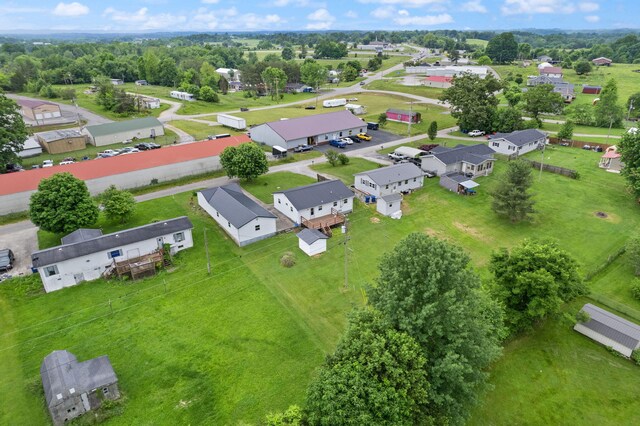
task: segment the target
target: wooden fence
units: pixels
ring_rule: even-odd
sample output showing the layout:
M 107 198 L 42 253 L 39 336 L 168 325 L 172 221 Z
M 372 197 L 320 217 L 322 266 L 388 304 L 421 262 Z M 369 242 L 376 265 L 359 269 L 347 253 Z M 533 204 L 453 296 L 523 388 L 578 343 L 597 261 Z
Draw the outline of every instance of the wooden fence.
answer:
M 604 151 L 609 147 L 616 144 L 606 144 L 591 142 L 589 142 L 574 140 L 561 139 L 556 137 L 549 137 L 549 144 L 559 145 L 564 143 L 571 147 L 582 148 L 586 145 L 590 146 L 592 148 L 596 147 L 600 147 Z
M 533 168 L 539 171 L 542 166 L 542 170 L 549 172 L 558 174 L 569 177 L 573 179 L 579 179 L 579 173 L 575 170 L 565 168 L 548 164 L 544 164 L 536 161 L 525 159 L 521 159 L 531 164 L 532 169 Z

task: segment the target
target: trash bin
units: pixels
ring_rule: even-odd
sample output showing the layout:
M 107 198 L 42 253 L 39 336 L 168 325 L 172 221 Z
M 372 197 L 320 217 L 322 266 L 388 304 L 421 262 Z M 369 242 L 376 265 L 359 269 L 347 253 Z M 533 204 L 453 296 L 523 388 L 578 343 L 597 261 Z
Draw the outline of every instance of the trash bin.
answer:
M 365 203 L 369 204 L 368 203 L 370 202 L 370 198 L 372 197 L 368 196 L 365 196 Z

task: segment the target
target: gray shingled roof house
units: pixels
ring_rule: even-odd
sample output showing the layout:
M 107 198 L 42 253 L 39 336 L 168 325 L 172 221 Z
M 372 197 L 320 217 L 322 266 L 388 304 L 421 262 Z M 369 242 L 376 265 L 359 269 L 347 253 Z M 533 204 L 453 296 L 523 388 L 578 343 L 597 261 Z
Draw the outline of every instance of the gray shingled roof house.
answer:
M 387 195 L 398 192 L 403 192 L 407 193 L 422 187 L 424 178 L 422 170 L 413 163 L 402 163 L 389 166 L 354 174 L 354 185 L 357 190 L 365 194 L 374 195 L 378 197 Z
M 227 185 L 203 190 L 198 193 L 198 203 L 240 247 L 269 237 L 276 234 L 276 223 L 277 217 L 245 194 L 237 183 L 232 183 Z
M 301 216 L 307 219 L 312 219 L 332 214 L 332 210 L 341 213 L 350 213 L 353 209 L 353 203 L 354 193 L 339 180 L 328 180 L 283 191 L 274 192 L 274 207 L 291 219 L 295 224 L 301 224 Z
M 472 177 L 486 175 L 492 172 L 495 159 L 494 155 L 496 151 L 484 144 L 477 144 L 475 145 L 458 145 L 452 148 L 438 146 L 431 150 L 431 154 L 422 157 L 422 170 L 428 171 L 434 173 L 439 176 L 449 173 L 456 172 L 469 175 Z
M 277 145 L 289 149 L 302 145 L 309 145 L 328 144 L 331 140 L 358 134 L 366 131 L 367 125 L 364 121 L 358 118 L 347 110 L 335 112 L 269 122 L 252 127 L 250 134 L 253 141 L 271 146 Z
M 545 145 L 547 142 L 547 135 L 539 130 L 535 129 L 528 129 L 507 133 L 498 133 L 489 136 L 489 145 L 492 149 L 501 154 L 510 155 L 514 154 L 523 155 Z
M 117 377 L 112 367 L 108 356 L 103 356 L 78 363 L 76 356 L 65 350 L 56 350 L 45 357 L 40 370 L 45 397 L 48 409 L 55 425 L 61 425 L 91 410 L 99 408 L 103 399 L 115 400 L 120 396 Z
M 640 348 L 640 326 L 624 319 L 603 309 L 591 304 L 585 304 L 581 311 L 589 315 L 589 320 L 583 323 L 578 323 L 574 326 L 574 330 L 608 347 L 612 348 L 626 357 L 631 357 L 633 351 Z
M 296 235 L 299 240 L 299 248 L 308 255 L 312 256 L 326 251 L 326 241 L 329 237 L 323 233 L 316 229 L 305 228 Z
M 94 145 L 101 146 L 112 144 L 135 138 L 142 139 L 164 135 L 164 128 L 162 123 L 155 117 L 146 117 L 144 118 L 136 119 L 88 126 L 83 130 L 89 137 L 90 142 Z

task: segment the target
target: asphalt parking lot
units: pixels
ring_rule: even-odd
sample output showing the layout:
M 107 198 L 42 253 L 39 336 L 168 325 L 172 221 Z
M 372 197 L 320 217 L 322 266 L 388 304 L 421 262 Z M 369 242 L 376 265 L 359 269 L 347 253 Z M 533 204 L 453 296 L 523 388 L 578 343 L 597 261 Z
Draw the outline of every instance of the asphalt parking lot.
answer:
M 352 152 L 364 148 L 377 145 L 382 145 L 405 137 L 382 130 L 368 130 L 367 134 L 373 137 L 371 141 L 364 141 L 350 145 L 343 149 L 337 148 L 327 144 L 314 147 L 314 149 L 324 153 L 329 149 L 333 149 L 342 152 Z
M 13 269 L 7 273 L 11 275 L 16 276 L 30 273 L 31 263 L 31 253 L 38 250 L 37 235 L 37 228 L 30 223 L 22 222 L 3 226 L 0 232 L 0 249 L 8 248 L 14 252 L 15 262 Z

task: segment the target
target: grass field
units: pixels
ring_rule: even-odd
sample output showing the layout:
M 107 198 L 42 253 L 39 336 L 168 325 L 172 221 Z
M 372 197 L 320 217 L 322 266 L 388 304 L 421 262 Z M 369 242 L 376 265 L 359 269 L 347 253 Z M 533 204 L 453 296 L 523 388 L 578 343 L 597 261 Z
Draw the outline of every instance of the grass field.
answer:
M 484 48 L 487 46 L 488 42 L 487 40 L 477 39 L 467 39 L 466 42 L 471 45 L 475 45 Z
M 289 172 L 281 172 L 261 176 L 250 182 L 244 181 L 240 184 L 243 188 L 265 203 L 269 204 L 273 204 L 273 192 L 285 190 L 299 186 L 310 184 L 316 182 L 316 180 L 307 176 Z
M 340 179 L 348 186 L 354 184 L 354 174 L 369 170 L 375 169 L 382 166 L 380 164 L 356 157 L 351 157 L 349 163 L 346 165 L 338 165 L 334 167 L 328 163 L 324 163 L 311 166 L 312 169 L 323 175 L 329 175 Z
M 237 135 L 245 133 L 244 131 L 240 131 L 220 125 L 213 126 L 205 123 L 188 120 L 175 120 L 168 123 L 186 132 L 192 136 L 197 140 L 201 140 L 205 139 L 210 135 L 225 133 L 228 133 L 232 135 Z
M 384 90 L 412 94 L 434 99 L 438 99 L 443 92 L 443 89 L 423 86 L 406 86 L 396 82 L 395 80 L 377 80 L 366 85 L 365 88 L 372 90 Z

